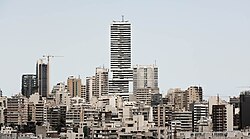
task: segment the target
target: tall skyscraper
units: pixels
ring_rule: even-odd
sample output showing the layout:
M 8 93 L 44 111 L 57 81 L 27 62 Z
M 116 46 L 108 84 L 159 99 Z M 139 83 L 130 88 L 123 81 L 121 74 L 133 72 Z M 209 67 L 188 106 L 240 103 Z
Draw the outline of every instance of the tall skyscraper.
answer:
M 36 68 L 37 81 L 38 85 L 38 92 L 41 97 L 47 97 L 47 96 L 49 92 L 48 72 L 48 66 L 46 62 L 45 64 L 41 58 L 40 60 L 38 60 Z
M 72 97 L 76 97 L 76 96 L 80 97 L 81 95 L 81 87 L 82 83 L 81 85 L 81 80 L 80 78 L 76 78 L 72 76 L 70 76 L 67 81 L 67 88 L 71 96 Z
M 36 92 L 37 92 L 38 86 L 37 87 L 38 83 L 37 85 L 37 79 L 36 75 L 32 74 L 25 74 L 23 75 L 22 76 L 22 87 L 21 91 L 22 95 L 27 97 L 27 98 L 31 97 L 29 96 L 33 94 Z
M 115 21 L 111 24 L 110 43 L 110 61 L 111 79 L 109 82 L 109 93 L 115 93 L 121 96 L 125 99 L 127 99 L 128 98 L 130 89 L 129 86 L 132 81 L 133 76 L 131 66 L 131 25 L 128 21 L 124 21 L 122 18 L 122 21 Z

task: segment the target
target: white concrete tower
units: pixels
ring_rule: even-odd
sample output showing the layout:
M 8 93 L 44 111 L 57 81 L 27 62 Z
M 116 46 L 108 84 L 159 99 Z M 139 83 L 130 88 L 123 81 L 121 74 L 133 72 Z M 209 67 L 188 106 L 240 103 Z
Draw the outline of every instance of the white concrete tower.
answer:
M 110 64 L 111 78 L 109 82 L 109 93 L 115 93 L 121 96 L 126 99 L 127 97 L 128 99 L 129 91 L 129 85 L 132 80 L 133 77 L 131 65 L 131 25 L 128 21 L 124 21 L 123 17 L 121 21 L 113 21 L 113 22 L 110 27 Z

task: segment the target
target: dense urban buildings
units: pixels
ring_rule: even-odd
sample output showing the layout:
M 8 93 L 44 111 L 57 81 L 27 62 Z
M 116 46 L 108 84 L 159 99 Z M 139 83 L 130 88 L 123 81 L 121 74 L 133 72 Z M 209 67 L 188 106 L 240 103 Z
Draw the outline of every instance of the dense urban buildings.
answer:
M 90 75 L 83 80 L 79 77 L 69 76 L 66 81 L 61 81 L 55 84 L 51 90 L 49 87 L 49 60 L 46 64 L 42 59 L 37 62 L 36 75 L 32 74 L 24 74 L 22 77 L 22 88 L 21 92 L 10 97 L 3 96 L 0 89 L 0 138 L 9 139 L 17 138 L 26 139 L 32 138 L 33 139 L 98 139 L 102 138 L 119 139 L 173 139 L 185 139 L 183 138 L 196 139 L 212 138 L 216 139 L 227 138 L 231 139 L 240 138 L 249 138 L 250 132 L 249 126 L 250 124 L 248 108 L 250 105 L 250 91 L 241 92 L 240 97 L 232 97 L 228 100 L 224 100 L 217 95 L 204 99 L 202 86 L 191 85 L 184 89 L 180 88 L 171 88 L 165 93 L 160 93 L 160 89 L 158 85 L 159 71 L 158 66 L 154 65 L 136 65 L 131 68 L 132 61 L 131 56 L 131 23 L 122 19 L 122 21 L 115 21 L 111 24 L 110 45 L 110 69 L 103 67 L 96 67 L 94 75 Z

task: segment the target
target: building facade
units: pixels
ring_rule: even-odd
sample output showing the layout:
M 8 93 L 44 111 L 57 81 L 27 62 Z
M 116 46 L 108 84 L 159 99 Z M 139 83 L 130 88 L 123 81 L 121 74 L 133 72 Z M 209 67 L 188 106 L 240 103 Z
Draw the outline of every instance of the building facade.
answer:
M 28 97 L 38 91 L 37 76 L 33 74 L 25 74 L 23 75 L 22 76 L 22 87 L 21 91 L 22 95 L 28 98 L 30 98 Z
M 189 105 L 196 102 L 202 102 L 203 100 L 203 94 L 202 87 L 198 86 L 190 86 L 186 91 L 188 92 L 186 92 L 187 94 L 187 108 L 189 111 Z
M 245 92 L 241 92 L 240 97 L 240 112 L 239 114 L 240 118 L 240 122 L 239 129 L 248 129 L 250 126 L 250 117 L 249 119 L 250 115 L 249 107 L 250 105 L 250 91 L 243 91 Z
M 135 90 L 145 88 L 150 88 L 157 89 L 158 87 L 158 67 L 155 65 L 137 65 L 133 67 L 133 91 L 137 91 Z
M 69 78 L 68 76 L 67 83 L 67 88 L 71 96 L 72 97 L 81 96 L 81 84 L 82 86 L 81 80 L 80 78 L 76 78 L 72 76 L 70 76 Z
M 226 105 L 213 105 L 212 110 L 212 115 L 213 131 L 216 132 L 229 131 L 233 131 L 233 105 L 228 104 Z
M 7 104 L 6 115 L 5 120 L 6 118 L 6 124 L 9 125 L 20 125 L 27 124 L 28 118 L 28 100 L 27 98 L 22 96 L 23 95 L 16 95 L 9 98 L 7 98 Z
M 173 120 L 178 121 L 182 122 L 181 123 L 181 131 L 192 131 L 192 112 L 190 111 L 177 111 L 173 112 Z
M 200 103 L 194 103 L 191 105 L 192 113 L 193 130 L 194 132 L 198 132 L 199 131 L 198 124 L 199 121 L 204 118 L 207 118 L 209 114 L 208 113 L 208 104 L 205 102 L 201 103 L 203 102 L 198 102 Z
M 96 87 L 95 91 L 93 95 L 98 98 L 104 95 L 107 95 L 108 93 L 108 69 L 99 67 L 96 68 L 95 79 L 95 87 Z
M 86 102 L 90 102 L 92 99 L 93 95 L 95 92 L 96 84 L 95 80 L 95 76 L 91 76 L 93 77 L 86 77 L 86 91 L 85 98 Z
M 115 93 L 123 97 L 124 98 L 128 98 L 130 89 L 130 82 L 132 81 L 133 75 L 131 65 L 131 24 L 127 21 L 121 20 L 123 21 L 113 21 L 110 28 L 110 64 L 111 78 L 109 81 L 109 93 Z
M 36 67 L 36 72 L 38 87 L 38 92 L 41 97 L 47 97 L 49 93 L 49 73 L 48 64 L 43 62 L 43 60 L 41 59 L 39 60 L 38 61 Z
M 169 101 L 170 104 L 173 105 L 174 110 L 179 111 L 183 110 L 187 110 L 187 92 L 183 90 L 182 90 L 179 88 L 173 88 L 175 89 L 170 89 L 168 92 L 167 97 Z

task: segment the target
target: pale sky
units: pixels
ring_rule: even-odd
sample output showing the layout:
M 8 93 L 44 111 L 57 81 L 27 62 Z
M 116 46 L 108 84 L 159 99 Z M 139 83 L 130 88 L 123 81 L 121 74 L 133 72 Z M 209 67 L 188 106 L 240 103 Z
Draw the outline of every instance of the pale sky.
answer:
M 37 60 L 45 54 L 65 56 L 52 59 L 51 66 L 51 87 L 58 82 L 65 82 L 70 75 L 80 76 L 84 81 L 86 76 L 90 76 L 94 75 L 96 67 L 104 65 L 109 67 L 109 26 L 113 20 L 121 20 L 121 14 L 132 23 L 132 57 L 133 65 L 138 64 L 154 64 L 156 59 L 159 70 L 159 84 L 161 92 L 164 93 L 170 88 L 180 87 L 186 89 L 191 85 L 199 85 L 203 87 L 205 96 L 220 94 L 223 95 L 238 95 L 240 91 L 246 89 L 239 86 L 250 86 L 250 0 L 211 0 L 207 1 L 193 0 L 186 1 L 150 0 L 107 0 L 103 1 L 91 0 L 76 0 L 72 1 L 56 0 L 8 0 L 4 1 L 0 1 L 0 72 L 0 88 L 3 90 L 4 94 L 9 96 L 20 92 L 21 88 L 21 75 L 25 73 L 35 73 L 35 65 Z

